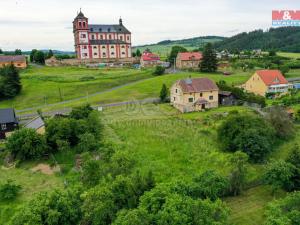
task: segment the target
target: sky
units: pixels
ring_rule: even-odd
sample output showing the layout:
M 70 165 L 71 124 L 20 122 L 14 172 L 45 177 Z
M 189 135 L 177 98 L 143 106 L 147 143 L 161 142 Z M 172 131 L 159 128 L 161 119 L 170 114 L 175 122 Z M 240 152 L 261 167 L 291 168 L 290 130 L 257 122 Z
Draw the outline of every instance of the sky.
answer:
M 271 27 L 271 14 L 272 10 L 300 10 L 300 0 L 243 0 L 0 0 L 0 47 L 4 50 L 12 50 L 19 48 L 23 50 L 40 49 L 51 49 L 73 51 L 74 42 L 72 30 L 72 22 L 80 8 L 85 15 L 91 24 L 114 24 L 118 23 L 119 18 L 122 17 L 123 23 L 132 33 L 132 46 L 155 43 L 164 40 L 172 40 L 202 36 L 213 35 L 229 37 L 241 32 L 250 31 L 257 29 L 267 29 Z

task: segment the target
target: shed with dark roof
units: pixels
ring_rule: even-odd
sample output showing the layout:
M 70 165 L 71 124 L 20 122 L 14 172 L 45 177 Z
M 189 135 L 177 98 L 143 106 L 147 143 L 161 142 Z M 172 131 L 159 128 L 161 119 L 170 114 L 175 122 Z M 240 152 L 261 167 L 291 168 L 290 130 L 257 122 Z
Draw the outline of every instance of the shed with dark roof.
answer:
M 15 113 L 14 109 L 10 108 L 6 108 L 8 109 L 0 109 L 0 139 L 4 139 L 5 138 L 7 133 L 11 132 L 18 128 L 18 120 Z

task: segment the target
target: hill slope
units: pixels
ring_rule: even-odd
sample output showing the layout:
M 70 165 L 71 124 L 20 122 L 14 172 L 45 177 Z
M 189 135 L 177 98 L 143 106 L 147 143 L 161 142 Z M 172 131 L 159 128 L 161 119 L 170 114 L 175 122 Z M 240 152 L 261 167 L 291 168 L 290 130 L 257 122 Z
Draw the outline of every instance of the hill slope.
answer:
M 173 40 L 167 40 L 156 43 L 158 44 L 143 45 L 139 46 L 135 46 L 133 50 L 135 51 L 135 50 L 139 49 L 143 51 L 148 48 L 149 49 L 153 52 L 160 55 L 160 56 L 165 57 L 170 53 L 172 46 L 176 46 L 177 45 L 182 46 L 190 50 L 196 49 L 200 47 L 203 47 L 206 43 L 210 42 L 212 43 L 219 42 L 225 39 L 223 38 L 225 37 L 213 36 L 206 36 L 204 37 L 198 37 L 187 39 L 180 40 L 176 40 L 172 41 Z
M 278 51 L 293 52 L 300 52 L 300 27 L 283 27 L 281 28 L 275 28 L 277 29 L 272 28 L 265 32 L 262 30 L 256 30 L 248 33 L 244 32 L 234 36 L 230 38 L 226 38 L 225 40 L 221 42 L 215 43 L 215 47 L 220 50 L 226 49 L 229 50 L 249 50 L 258 49 L 267 50 L 274 49 Z

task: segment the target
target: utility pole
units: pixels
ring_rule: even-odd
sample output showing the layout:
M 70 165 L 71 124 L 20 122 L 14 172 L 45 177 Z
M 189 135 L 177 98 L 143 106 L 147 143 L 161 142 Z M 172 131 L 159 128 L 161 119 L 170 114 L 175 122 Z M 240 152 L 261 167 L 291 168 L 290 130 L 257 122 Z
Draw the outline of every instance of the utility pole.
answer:
M 176 71 L 176 58 L 174 58 L 174 74 Z

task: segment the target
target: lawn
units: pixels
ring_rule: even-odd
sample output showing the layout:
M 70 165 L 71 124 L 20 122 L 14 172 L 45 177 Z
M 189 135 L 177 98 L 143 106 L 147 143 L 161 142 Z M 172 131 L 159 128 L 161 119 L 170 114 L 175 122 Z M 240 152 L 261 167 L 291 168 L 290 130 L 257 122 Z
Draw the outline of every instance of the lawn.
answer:
M 161 76 L 155 77 L 132 84 L 107 92 L 91 96 L 87 98 L 82 99 L 70 102 L 63 105 L 58 105 L 46 106 L 42 107 L 44 111 L 55 110 L 60 107 L 71 107 L 83 104 L 87 102 L 91 103 L 92 105 L 119 102 L 138 100 L 149 98 L 157 98 L 163 83 L 164 83 L 170 88 L 171 86 L 176 80 L 188 78 L 190 75 L 192 78 L 199 77 L 208 77 L 216 81 L 225 80 L 229 84 L 240 84 L 244 82 L 251 76 L 252 72 L 238 72 L 230 76 L 225 76 L 219 73 L 209 74 L 205 73 L 193 72 L 183 72 L 175 74 L 168 74 Z
M 0 102 L 0 107 L 12 107 L 19 109 L 34 107 L 63 101 L 85 96 L 98 92 L 104 91 L 120 85 L 152 77 L 151 71 L 147 70 L 121 69 L 92 69 L 73 67 L 31 67 L 21 72 L 21 79 L 23 88 L 20 94 L 15 99 Z
M 224 175 L 228 175 L 229 171 L 229 157 L 231 153 L 222 152 L 217 140 L 216 129 L 230 111 L 236 110 L 242 113 L 252 113 L 251 109 L 239 106 L 229 107 L 222 107 L 204 112 L 198 112 L 185 114 L 181 114 L 167 104 L 159 105 L 148 104 L 146 105 L 137 105 L 108 108 L 104 110 L 102 117 L 106 128 L 106 137 L 108 141 L 115 143 L 120 149 L 129 151 L 136 161 L 136 169 L 143 171 L 152 170 L 157 182 L 162 182 L 171 181 L 174 179 L 190 179 L 195 175 L 203 172 L 207 170 L 215 170 Z M 262 224 L 264 219 L 263 215 L 265 206 L 273 199 L 270 187 L 266 186 L 258 186 L 247 190 L 241 195 L 237 197 L 224 198 L 231 210 L 231 215 L 230 219 L 233 224 L 240 225 L 251 225 Z M 292 145 L 300 142 L 300 130 L 297 126 L 295 137 L 279 146 L 270 157 L 273 159 L 284 159 Z M 248 166 L 248 172 L 247 181 L 251 182 L 261 178 L 265 168 L 263 164 L 252 164 Z M 279 193 L 275 197 L 281 197 L 285 193 Z
M 0 183 L 4 182 L 9 179 L 14 181 L 18 184 L 22 186 L 22 190 L 20 194 L 15 201 L 4 202 L 0 202 L 0 224 L 7 224 L 8 219 L 13 215 L 20 206 L 32 198 L 33 196 L 42 191 L 48 191 L 52 190 L 56 188 L 63 188 L 63 180 L 55 175 L 49 176 L 38 172 L 36 173 L 30 171 L 30 170 L 23 168 L 16 168 L 8 169 L 0 168 Z
M 289 58 L 296 59 L 300 59 L 300 53 L 296 53 L 282 52 L 278 52 L 277 55 Z

